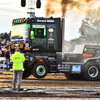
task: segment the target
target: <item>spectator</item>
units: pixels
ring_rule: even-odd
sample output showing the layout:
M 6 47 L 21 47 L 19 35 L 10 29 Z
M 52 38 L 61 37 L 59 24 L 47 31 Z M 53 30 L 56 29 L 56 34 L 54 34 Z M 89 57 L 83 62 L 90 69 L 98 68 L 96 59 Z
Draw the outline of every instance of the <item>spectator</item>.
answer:
M 2 46 L 0 47 L 5 48 L 6 43 L 6 39 L 5 38 L 2 42 Z
M 2 57 L 4 57 L 5 52 L 5 48 L 1 48 L 2 53 Z
M 71 51 L 72 53 L 74 49 L 76 44 L 74 40 L 71 46 Z
M 2 51 L 0 49 L 0 57 L 2 57 Z
M 3 40 L 5 46 L 6 43 L 6 39 Z
M 9 63 L 10 55 L 8 49 L 5 48 L 5 55 L 4 53 L 6 60 L 7 64 L 6 65 L 6 70 L 8 70 Z
M 2 43 L 1 44 L 2 39 L 0 37 L 0 49 L 1 51 L 1 47 Z
M 8 40 L 5 47 L 8 49 L 9 49 L 10 43 Z

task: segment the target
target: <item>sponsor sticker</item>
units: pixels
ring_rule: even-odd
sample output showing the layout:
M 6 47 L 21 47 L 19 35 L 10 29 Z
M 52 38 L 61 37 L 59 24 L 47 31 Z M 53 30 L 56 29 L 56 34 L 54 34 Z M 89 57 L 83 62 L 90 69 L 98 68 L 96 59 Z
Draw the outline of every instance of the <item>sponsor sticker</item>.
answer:
M 51 28 L 47 31 L 51 32 L 55 31 Z
M 94 47 L 93 49 L 91 48 L 85 48 L 84 51 L 94 51 Z
M 81 72 L 81 65 L 72 65 L 72 72 Z
M 84 52 L 83 57 L 93 57 L 93 54 L 89 54 L 85 53 Z

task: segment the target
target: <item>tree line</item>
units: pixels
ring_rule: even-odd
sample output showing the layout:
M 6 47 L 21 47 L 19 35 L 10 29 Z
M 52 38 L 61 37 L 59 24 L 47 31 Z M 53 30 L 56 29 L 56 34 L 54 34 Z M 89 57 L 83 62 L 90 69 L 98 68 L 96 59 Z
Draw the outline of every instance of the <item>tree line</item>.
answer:
M 84 18 L 82 21 L 82 23 L 79 29 L 79 34 L 81 35 L 77 38 L 70 40 L 70 43 L 74 42 L 73 41 L 77 44 L 83 44 L 81 43 L 88 44 L 93 44 L 100 45 L 100 20 L 95 19 L 91 18 Z M 65 41 L 65 45 L 67 42 L 69 41 Z
M 5 39 L 9 41 L 10 41 L 11 34 L 11 30 L 10 32 L 6 33 L 8 32 L 0 33 L 0 37 L 3 41 Z

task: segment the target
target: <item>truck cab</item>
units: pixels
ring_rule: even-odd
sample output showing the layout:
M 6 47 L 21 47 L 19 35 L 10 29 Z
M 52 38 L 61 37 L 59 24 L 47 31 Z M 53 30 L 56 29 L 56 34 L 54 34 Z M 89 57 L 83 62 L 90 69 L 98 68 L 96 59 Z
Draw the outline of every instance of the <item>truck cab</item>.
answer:
M 22 18 L 14 19 L 12 23 L 12 28 L 11 43 L 10 48 L 11 46 L 11 55 L 13 54 L 16 48 L 20 48 L 20 51 L 24 54 L 26 59 L 24 63 L 24 66 L 25 70 L 23 74 L 23 78 L 27 78 L 28 76 L 32 74 L 36 77 L 39 78 L 43 78 L 48 73 L 55 72 L 59 72 L 57 68 L 58 63 L 61 63 L 61 60 L 59 60 L 59 56 L 61 56 L 62 48 L 62 40 L 61 23 L 61 19 L 59 18 L 51 18 L 53 17 L 47 18 L 39 17 L 35 17 L 33 18 Z

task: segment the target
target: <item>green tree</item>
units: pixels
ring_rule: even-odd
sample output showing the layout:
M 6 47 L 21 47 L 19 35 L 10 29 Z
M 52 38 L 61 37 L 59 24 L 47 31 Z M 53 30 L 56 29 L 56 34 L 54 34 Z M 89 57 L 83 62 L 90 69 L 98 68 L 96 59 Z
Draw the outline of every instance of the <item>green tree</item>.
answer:
M 11 31 L 9 33 L 5 32 L 6 33 L 0 33 L 0 38 L 2 38 L 2 40 L 5 39 L 10 41 Z
M 90 18 L 84 18 L 86 19 L 82 20 L 82 24 L 79 30 L 80 36 L 82 39 L 82 41 L 85 41 L 87 43 L 91 42 L 92 43 L 99 43 L 100 41 L 100 20 L 98 20 Z

